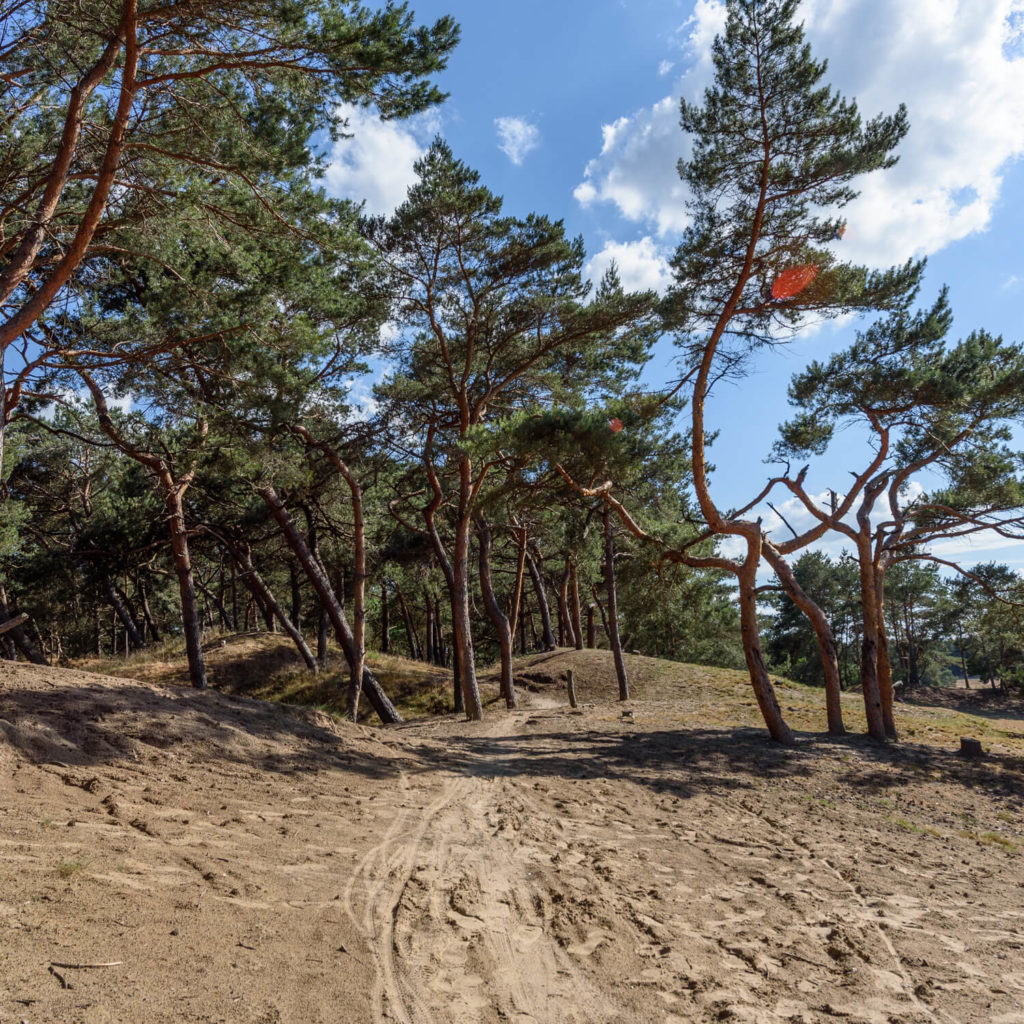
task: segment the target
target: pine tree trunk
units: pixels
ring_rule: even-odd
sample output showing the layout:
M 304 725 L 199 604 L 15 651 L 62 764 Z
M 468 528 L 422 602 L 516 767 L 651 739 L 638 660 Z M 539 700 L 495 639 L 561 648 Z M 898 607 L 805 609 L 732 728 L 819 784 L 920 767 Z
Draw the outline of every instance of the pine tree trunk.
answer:
M 449 667 L 450 661 L 448 647 L 444 641 L 443 622 L 440 597 L 434 596 L 434 641 L 435 665 L 444 668 Z
M 614 562 L 615 556 L 614 530 L 610 510 L 605 506 L 602 512 L 605 562 L 604 566 L 607 606 L 607 623 L 618 685 L 619 701 L 626 701 L 630 699 L 629 687 L 620 639 L 617 609 L 617 589 Z
M 408 605 L 401 589 L 396 586 L 396 595 L 398 599 L 406 633 L 410 660 L 421 660 L 422 656 L 419 642 Z
M 452 559 L 454 586 L 454 607 L 453 630 L 456 641 L 465 711 L 468 720 L 477 721 L 483 719 L 483 709 L 476 677 L 469 598 L 469 558 L 470 536 L 469 500 L 471 476 L 471 466 L 469 458 L 464 455 L 460 460 L 461 494 L 460 511 L 455 524 L 455 540 Z
M 123 587 L 114 582 L 113 585 L 117 592 L 130 618 L 131 623 L 134 627 L 138 635 L 142 638 L 143 644 L 145 644 L 145 624 L 128 594 L 129 580 L 126 573 Z
M 291 594 L 291 611 L 290 616 L 291 622 L 297 629 L 301 629 L 302 611 L 302 598 L 300 581 L 300 577 L 294 561 L 289 561 L 289 575 Z
M 160 475 L 169 522 L 176 577 L 178 581 L 190 681 L 193 688 L 204 689 L 208 686 L 201 641 L 201 628 L 190 557 L 181 491 L 167 472 Z
M 457 714 L 465 712 L 465 701 L 462 681 L 459 637 L 455 625 L 458 613 L 457 607 L 455 579 L 452 564 L 438 531 L 435 518 L 436 510 L 435 504 L 431 504 L 423 511 L 426 527 L 439 565 L 444 576 L 448 592 L 452 621 L 452 657 L 453 679 L 453 698 L 454 710 Z
M 542 631 L 541 644 L 545 651 L 553 651 L 556 646 L 552 625 L 546 589 L 537 561 L 532 554 L 528 553 L 526 563 L 533 587 L 541 620 Z
M 957 626 L 959 651 L 964 681 L 966 690 L 970 688 L 969 676 L 965 653 L 964 638 L 963 639 L 962 625 L 958 622 Z
M 587 649 L 596 649 L 597 645 L 596 634 L 596 607 L 594 603 L 589 603 L 587 607 Z
M 490 563 L 492 539 L 490 528 L 482 516 L 478 521 L 479 569 L 481 592 L 487 613 L 495 629 L 499 643 L 501 662 L 500 693 L 509 709 L 513 709 L 517 706 L 512 667 L 512 643 L 513 637 L 510 621 L 503 611 L 493 588 Z
M 355 643 L 351 629 L 320 562 L 315 557 L 299 533 L 275 490 L 269 485 L 259 489 L 259 493 L 270 509 L 275 519 L 281 527 L 285 538 L 313 586 L 335 629 L 337 638 L 350 667 L 357 661 Z M 384 724 L 400 723 L 402 719 L 371 671 L 364 664 L 361 679 L 361 688 Z
M 582 618 L 578 576 L 576 561 L 576 555 L 574 551 L 570 564 L 570 580 L 569 603 L 570 618 L 572 624 L 574 647 L 581 651 L 584 647 L 584 638 L 582 624 Z
M 428 591 L 424 591 L 425 611 L 425 645 L 424 660 L 429 664 L 436 664 L 435 635 L 434 611 L 432 599 Z
M 878 622 L 878 669 L 879 693 L 886 736 L 891 739 L 899 739 L 895 722 L 894 691 L 888 639 L 884 613 L 884 571 L 877 567 L 875 572 L 876 584 L 876 595 Z
M 142 650 L 146 647 L 145 639 L 140 633 L 128 610 L 108 574 L 104 572 L 102 576 L 102 583 L 109 602 L 115 613 L 125 629 L 127 639 L 131 644 L 134 650 Z
M 569 559 L 566 560 L 559 588 L 559 604 L 558 608 L 559 630 L 559 647 L 575 647 L 575 636 L 573 635 L 569 612 L 569 601 L 568 597 L 570 581 Z
M 289 619 L 256 569 L 252 561 L 250 552 L 239 544 L 228 544 L 228 551 L 241 570 L 243 583 L 251 590 L 255 597 L 271 610 L 272 614 L 279 620 L 284 630 L 294 643 L 308 669 L 316 675 L 319 666 L 303 636 L 293 621 Z
M 330 617 L 325 607 L 321 604 L 319 608 L 317 636 L 317 659 L 318 665 L 322 668 L 326 668 L 328 661 L 328 637 L 330 622 Z
M 869 735 L 878 740 L 885 740 L 886 733 L 882 711 L 878 674 L 878 613 L 872 555 L 869 542 L 862 538 L 859 543 L 858 559 L 859 565 L 862 612 L 862 637 L 861 682 Z
M 381 652 L 384 654 L 390 654 L 390 627 L 389 598 L 386 580 L 381 583 Z
M 514 531 L 518 539 L 516 575 L 509 617 L 510 624 L 509 629 L 514 641 L 519 621 L 522 602 L 528 537 L 525 527 L 520 527 Z
M 140 580 L 139 587 L 140 602 L 142 609 L 145 623 L 149 630 L 151 638 L 154 643 L 160 643 L 160 635 L 149 605 L 147 592 L 144 581 Z M 237 628 L 237 621 L 234 627 Z
M 17 648 L 30 663 L 40 665 L 48 665 L 49 663 L 45 656 L 29 637 L 20 625 L 9 630 L 5 635 L 11 639 Z M 0 620 L 5 622 L 15 617 L 8 605 L 5 587 L 0 583 Z
M 842 716 L 840 675 L 836 645 L 830 623 L 821 608 L 804 592 L 788 563 L 766 539 L 762 544 L 762 552 L 766 560 L 772 568 L 789 597 L 810 623 L 815 633 L 824 676 L 828 730 L 830 735 L 846 735 Z
M 745 537 L 748 544 L 748 555 L 738 574 L 741 635 L 745 658 L 753 690 L 764 720 L 772 739 L 782 744 L 791 745 L 795 742 L 792 733 L 783 718 L 776 694 L 767 671 L 760 643 L 757 609 L 757 596 L 756 575 L 760 557 L 760 538 Z M 756 543 L 755 550 L 749 550 Z

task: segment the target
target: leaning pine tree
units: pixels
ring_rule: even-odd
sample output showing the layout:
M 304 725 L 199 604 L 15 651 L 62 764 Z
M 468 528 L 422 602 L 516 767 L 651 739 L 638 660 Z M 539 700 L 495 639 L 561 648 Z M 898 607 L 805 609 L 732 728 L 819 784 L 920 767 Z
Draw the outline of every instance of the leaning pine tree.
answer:
M 714 499 L 706 456 L 705 412 L 714 382 L 726 373 L 736 374 L 753 351 L 786 339 L 810 319 L 831 318 L 856 310 L 875 311 L 889 308 L 917 288 L 924 264 L 912 263 L 877 274 L 839 261 L 828 246 L 842 235 L 842 222 L 833 215 L 857 196 L 851 184 L 857 176 L 894 165 L 894 149 L 909 129 L 905 108 L 863 124 L 856 106 L 821 84 L 827 65 L 814 59 L 795 18 L 799 0 L 729 0 L 726 29 L 713 45 L 715 77 L 700 106 L 682 101 L 681 125 L 693 138 L 693 155 L 679 166 L 689 190 L 690 224 L 673 259 L 675 284 L 666 302 L 666 314 L 691 371 L 692 467 L 696 497 L 712 535 L 742 538 L 745 557 L 701 559 L 699 564 L 731 571 L 738 579 L 743 646 L 752 684 L 771 736 L 782 743 L 792 742 L 763 660 L 757 626 L 755 578 L 765 542 L 759 519 L 723 510 Z M 773 299 L 772 286 L 784 270 L 807 267 L 812 282 L 790 299 Z

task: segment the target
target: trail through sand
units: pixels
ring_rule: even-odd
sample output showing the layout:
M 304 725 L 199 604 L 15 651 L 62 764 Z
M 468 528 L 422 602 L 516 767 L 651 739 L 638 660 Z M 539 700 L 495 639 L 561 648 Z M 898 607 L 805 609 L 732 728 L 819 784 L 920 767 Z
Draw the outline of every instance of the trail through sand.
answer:
M 0 688 L 0 1021 L 73 1022 L 139 1021 L 373 1024 L 615 1024 L 723 1021 L 804 1024 L 1024 1024 L 1024 873 L 1020 757 L 996 754 L 977 764 L 919 746 L 883 751 L 859 740 L 807 743 L 793 752 L 771 747 L 750 730 L 693 732 L 673 727 L 670 703 L 637 704 L 632 722 L 614 705 L 491 713 L 483 724 L 438 720 L 382 731 L 339 725 L 314 712 L 77 674 L 1 666 Z M 51 964 L 121 961 L 110 968 L 57 968 Z

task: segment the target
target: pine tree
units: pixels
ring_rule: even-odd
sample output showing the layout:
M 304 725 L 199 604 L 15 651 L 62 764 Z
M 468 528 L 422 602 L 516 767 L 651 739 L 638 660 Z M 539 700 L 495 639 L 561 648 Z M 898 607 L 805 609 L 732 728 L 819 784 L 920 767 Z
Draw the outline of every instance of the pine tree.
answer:
M 908 129 L 906 109 L 862 123 L 857 107 L 822 84 L 827 65 L 814 59 L 795 20 L 798 0 L 729 0 L 726 30 L 713 44 L 714 80 L 700 105 L 681 102 L 681 126 L 693 136 L 693 155 L 679 167 L 688 188 L 691 223 L 673 259 L 675 285 L 666 303 L 666 315 L 691 370 L 692 468 L 697 499 L 711 533 L 742 538 L 747 552 L 743 560 L 713 559 L 713 566 L 734 573 L 738 578 L 743 646 L 754 690 L 772 737 L 781 742 L 792 742 L 763 661 L 758 634 L 755 576 L 763 553 L 760 522 L 720 509 L 713 496 L 706 451 L 705 411 L 714 384 L 724 374 L 739 374 L 753 351 L 788 337 L 810 318 L 830 318 L 853 311 L 885 309 L 916 286 L 922 267 L 913 263 L 878 274 L 840 262 L 828 247 L 842 225 L 833 215 L 857 195 L 851 183 L 860 175 L 889 167 L 895 162 L 893 151 Z M 772 284 L 783 271 L 796 266 L 818 267 L 813 283 L 788 301 L 773 300 Z

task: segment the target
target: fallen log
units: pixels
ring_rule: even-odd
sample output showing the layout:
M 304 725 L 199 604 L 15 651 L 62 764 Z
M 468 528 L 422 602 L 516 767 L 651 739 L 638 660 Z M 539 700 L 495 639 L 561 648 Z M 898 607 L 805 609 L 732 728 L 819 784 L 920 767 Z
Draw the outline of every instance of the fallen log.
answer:
M 29 617 L 27 613 L 21 613 L 6 621 L 0 623 L 0 635 L 5 633 L 22 625 L 28 621 Z

